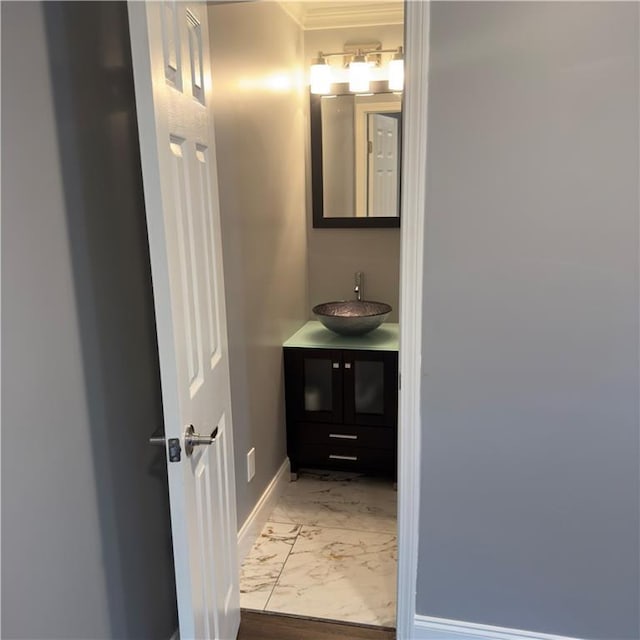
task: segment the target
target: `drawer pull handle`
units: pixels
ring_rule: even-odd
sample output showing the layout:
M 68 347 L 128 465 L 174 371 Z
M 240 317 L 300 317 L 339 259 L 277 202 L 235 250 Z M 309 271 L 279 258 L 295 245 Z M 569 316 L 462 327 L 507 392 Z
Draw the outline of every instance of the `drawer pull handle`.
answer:
M 351 369 L 351 363 L 345 363 L 345 369 Z
M 342 460 L 355 461 L 359 460 L 357 456 L 349 456 L 339 455 L 329 454 L 329 459 Z
M 338 434 L 330 433 L 329 436 L 331 438 L 342 439 L 357 440 L 358 436 L 356 435 L 344 434 Z
M 335 369 L 339 369 L 340 367 L 340 363 L 338 362 L 334 362 L 333 361 L 332 366 Z

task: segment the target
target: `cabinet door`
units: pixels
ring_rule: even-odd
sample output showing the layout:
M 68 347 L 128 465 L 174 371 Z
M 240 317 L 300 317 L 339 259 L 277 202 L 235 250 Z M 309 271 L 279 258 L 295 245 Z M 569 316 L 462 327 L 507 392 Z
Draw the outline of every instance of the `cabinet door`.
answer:
M 285 353 L 287 407 L 295 421 L 341 423 L 343 411 L 343 399 L 342 360 L 340 350 L 288 348 Z
M 396 427 L 397 422 L 397 352 L 366 351 L 343 351 L 344 379 L 344 424 L 355 424 Z

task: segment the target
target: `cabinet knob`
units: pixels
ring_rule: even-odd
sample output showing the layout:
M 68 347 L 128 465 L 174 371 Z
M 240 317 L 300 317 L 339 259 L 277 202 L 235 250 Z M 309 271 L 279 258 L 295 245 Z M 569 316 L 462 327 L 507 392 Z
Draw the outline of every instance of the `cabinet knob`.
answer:
M 347 362 L 344 366 L 345 366 L 345 369 L 351 369 L 352 364 Z
M 340 363 L 338 362 L 333 362 L 333 364 L 332 365 L 334 369 L 339 369 L 340 367 Z

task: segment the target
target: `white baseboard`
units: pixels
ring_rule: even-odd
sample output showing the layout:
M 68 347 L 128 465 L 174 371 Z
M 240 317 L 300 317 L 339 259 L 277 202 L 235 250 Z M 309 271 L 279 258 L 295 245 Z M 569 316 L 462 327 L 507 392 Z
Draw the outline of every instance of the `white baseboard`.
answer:
M 493 626 L 419 615 L 415 615 L 414 620 L 414 630 L 410 640 L 578 640 L 568 637 Z
M 290 461 L 287 457 L 268 485 L 252 511 L 247 518 L 238 533 L 238 549 L 239 563 L 241 564 L 251 549 L 267 521 L 268 517 L 275 506 L 285 487 L 290 482 Z

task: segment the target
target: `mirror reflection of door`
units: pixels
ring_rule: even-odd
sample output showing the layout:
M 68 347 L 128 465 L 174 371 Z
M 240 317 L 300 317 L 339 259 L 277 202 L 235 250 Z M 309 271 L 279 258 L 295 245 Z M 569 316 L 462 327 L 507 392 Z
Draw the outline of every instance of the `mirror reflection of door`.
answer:
M 368 96 L 355 96 L 354 112 L 355 178 L 355 216 L 368 218 L 395 217 L 399 216 L 399 184 L 401 136 L 401 98 L 394 94 L 376 94 Z
M 398 203 L 398 176 L 399 160 L 398 156 L 399 142 L 399 113 L 388 114 L 374 113 L 368 113 L 368 164 L 367 177 L 368 183 L 367 196 L 367 217 L 384 217 L 397 215 Z

